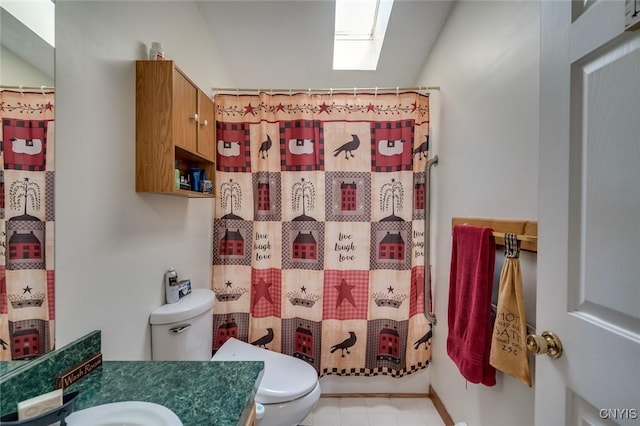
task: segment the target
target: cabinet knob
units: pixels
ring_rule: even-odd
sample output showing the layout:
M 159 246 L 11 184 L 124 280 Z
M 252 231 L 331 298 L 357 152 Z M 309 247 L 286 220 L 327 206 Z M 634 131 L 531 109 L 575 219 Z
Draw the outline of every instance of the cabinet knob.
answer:
M 201 124 L 201 126 L 207 127 L 208 125 L 208 121 L 205 119 Z
M 198 122 L 198 115 L 197 113 L 192 116 L 190 118 L 197 122 Z

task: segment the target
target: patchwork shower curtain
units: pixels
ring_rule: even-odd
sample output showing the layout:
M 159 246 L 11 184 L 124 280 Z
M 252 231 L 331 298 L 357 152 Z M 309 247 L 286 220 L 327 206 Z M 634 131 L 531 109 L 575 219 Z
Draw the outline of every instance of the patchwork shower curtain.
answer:
M 54 277 L 54 103 L 54 94 L 6 91 L 0 91 L 0 114 L 2 122 L 0 133 L 2 148 L 0 175 L 0 360 L 26 360 L 48 352 L 54 348 L 54 320 L 55 316 Z
M 429 124 L 429 98 L 426 93 L 408 92 L 387 94 L 233 94 L 216 96 L 217 140 L 217 193 L 214 224 L 212 286 L 217 300 L 214 306 L 213 351 L 232 336 L 261 347 L 298 357 L 312 365 L 320 375 L 388 375 L 399 377 L 427 367 L 431 355 L 431 328 L 424 316 L 424 265 L 425 163 L 428 158 Z

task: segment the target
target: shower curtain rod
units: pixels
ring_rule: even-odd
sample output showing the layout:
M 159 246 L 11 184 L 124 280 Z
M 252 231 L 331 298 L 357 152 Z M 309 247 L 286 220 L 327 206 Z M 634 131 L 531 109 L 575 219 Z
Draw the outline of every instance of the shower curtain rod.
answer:
M 301 88 L 279 88 L 275 89 L 261 88 L 225 88 L 213 87 L 213 92 L 230 92 L 234 93 L 245 92 L 267 92 L 283 94 L 290 94 L 294 92 L 299 93 L 303 92 L 311 93 L 326 92 L 331 94 L 334 93 L 344 93 L 371 92 L 377 93 L 382 92 L 418 91 L 440 90 L 440 86 L 425 86 L 403 87 L 376 87 L 360 88 L 356 87 L 350 88 L 309 88 L 305 89 Z
M 17 86 L 13 85 L 0 85 L 0 89 L 13 89 L 22 91 L 23 90 L 28 90 L 49 91 L 54 91 L 56 87 L 46 86 L 31 86 L 21 85 Z

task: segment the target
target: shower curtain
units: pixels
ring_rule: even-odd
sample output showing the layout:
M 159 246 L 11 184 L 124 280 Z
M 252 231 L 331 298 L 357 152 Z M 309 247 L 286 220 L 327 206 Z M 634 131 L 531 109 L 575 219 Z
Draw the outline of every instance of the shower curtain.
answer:
M 397 378 L 427 367 L 431 352 L 431 328 L 424 316 L 424 231 L 425 179 L 424 166 L 429 154 L 429 95 L 410 91 L 387 94 L 345 93 L 315 94 L 307 93 L 273 94 L 272 93 L 216 95 L 217 193 L 214 224 L 212 286 L 217 298 L 214 308 L 213 352 L 231 337 L 305 360 L 321 375 L 389 375 Z
M 0 113 L 2 124 L 0 131 L 2 150 L 0 179 L 0 360 L 24 360 L 34 358 L 54 349 L 54 330 L 55 308 L 54 284 L 54 94 L 41 92 L 34 93 L 3 90 L 0 94 Z

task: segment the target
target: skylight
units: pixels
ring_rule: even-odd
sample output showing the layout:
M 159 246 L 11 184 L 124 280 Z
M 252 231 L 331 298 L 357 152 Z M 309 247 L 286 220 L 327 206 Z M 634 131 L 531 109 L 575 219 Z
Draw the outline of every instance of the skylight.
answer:
M 377 65 L 394 0 L 336 0 L 333 69 L 338 70 L 375 70 Z

